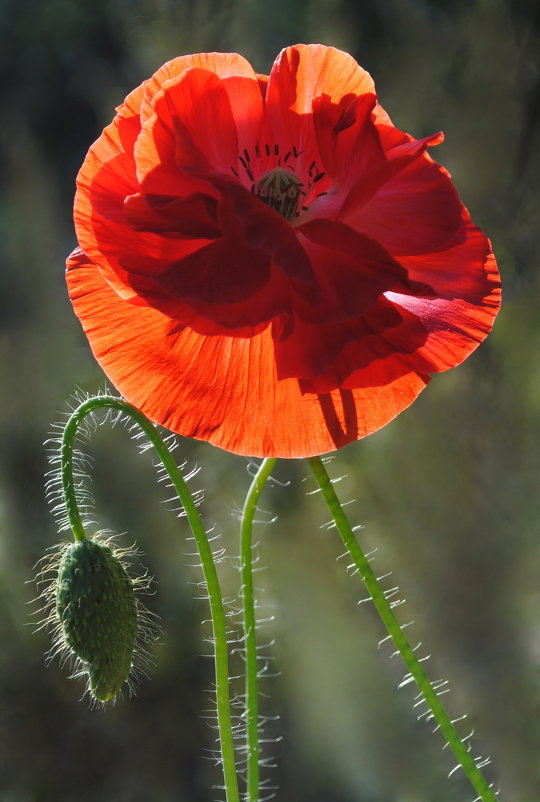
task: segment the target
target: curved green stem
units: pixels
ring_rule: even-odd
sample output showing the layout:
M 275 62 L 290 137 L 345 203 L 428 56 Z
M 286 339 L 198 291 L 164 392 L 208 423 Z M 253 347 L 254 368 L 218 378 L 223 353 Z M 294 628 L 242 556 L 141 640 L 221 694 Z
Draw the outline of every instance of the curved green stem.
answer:
M 239 797 L 230 706 L 228 655 L 226 623 L 220 586 L 211 549 L 203 523 L 184 479 L 175 461 L 155 426 L 138 410 L 126 401 L 110 396 L 98 396 L 83 402 L 70 417 L 64 431 L 61 448 L 62 464 L 62 484 L 70 523 L 75 539 L 82 541 L 86 536 L 78 508 L 73 473 L 73 446 L 77 428 L 86 415 L 97 409 L 106 408 L 117 410 L 131 417 L 140 427 L 151 442 L 179 497 L 197 544 L 209 597 L 215 650 L 215 669 L 218 724 L 227 802 L 239 802 Z
M 81 406 L 74 411 L 68 420 L 63 432 L 61 447 L 61 476 L 64 501 L 73 535 L 76 541 L 81 541 L 87 538 L 78 506 L 76 490 L 73 473 L 73 450 L 78 427 L 82 420 L 96 406 L 91 406 L 81 413 Z M 89 399 L 88 404 L 96 399 Z
M 259 743 L 258 698 L 257 681 L 258 677 L 256 624 L 252 564 L 252 526 L 259 498 L 277 461 L 275 458 L 266 458 L 261 464 L 252 482 L 245 501 L 241 519 L 241 572 L 243 607 L 245 663 L 246 674 L 245 679 L 247 787 L 246 802 L 259 802 Z
M 496 802 L 495 795 L 457 731 L 440 700 L 438 693 L 433 686 L 398 622 L 380 584 L 359 544 L 345 515 L 320 457 L 314 457 L 309 459 L 312 470 L 344 544 L 360 573 L 377 611 L 403 660 L 429 708 L 442 733 L 466 775 L 482 802 Z

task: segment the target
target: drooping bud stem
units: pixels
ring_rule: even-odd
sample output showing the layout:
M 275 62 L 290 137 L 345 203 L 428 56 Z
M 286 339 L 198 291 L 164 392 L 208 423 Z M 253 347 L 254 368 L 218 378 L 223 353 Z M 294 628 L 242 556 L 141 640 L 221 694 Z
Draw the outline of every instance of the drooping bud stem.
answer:
M 239 802 L 239 794 L 230 703 L 227 631 L 222 595 L 211 546 L 203 523 L 185 480 L 172 455 L 155 426 L 135 407 L 122 399 L 109 396 L 96 396 L 81 403 L 73 412 L 64 429 L 61 448 L 61 463 L 62 485 L 68 519 L 77 543 L 73 547 L 86 547 L 87 543 L 95 543 L 85 532 L 79 508 L 73 470 L 73 450 L 77 430 L 84 418 L 95 410 L 110 409 L 127 416 L 137 423 L 153 446 L 177 493 L 196 542 L 208 593 L 215 650 L 215 671 L 217 708 L 219 735 L 227 802 Z M 116 624 L 116 633 L 120 632 L 123 645 L 117 652 L 117 670 L 105 677 L 105 654 L 102 650 L 84 652 L 96 657 L 95 687 L 105 696 L 118 678 L 119 664 L 125 664 L 130 638 L 129 592 L 122 584 L 122 575 L 101 552 L 101 559 L 106 566 L 102 579 L 101 588 L 107 597 L 107 606 L 111 607 L 110 594 L 124 606 L 123 621 Z M 57 602 L 64 620 L 69 621 L 68 606 L 77 601 L 85 585 L 79 586 L 72 575 L 72 569 L 67 563 L 61 570 L 64 587 Z M 104 596 L 98 593 L 98 582 L 90 594 L 93 609 L 97 610 Z M 81 639 L 70 622 L 64 630 L 82 649 Z M 80 551 L 78 559 L 86 552 Z M 64 605 L 66 593 L 68 600 Z
M 303 184 L 293 172 L 283 167 L 276 167 L 264 173 L 257 182 L 254 189 L 255 194 L 269 206 L 290 221 L 296 217 Z

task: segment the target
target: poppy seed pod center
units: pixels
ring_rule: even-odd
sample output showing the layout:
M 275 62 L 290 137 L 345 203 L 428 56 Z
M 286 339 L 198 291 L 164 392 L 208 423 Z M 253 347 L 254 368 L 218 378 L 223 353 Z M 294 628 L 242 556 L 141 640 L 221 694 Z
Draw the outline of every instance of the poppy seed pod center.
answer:
M 293 172 L 285 168 L 278 166 L 264 173 L 257 182 L 254 188 L 254 193 L 265 203 L 289 221 L 293 220 L 298 212 L 298 206 L 303 184 Z

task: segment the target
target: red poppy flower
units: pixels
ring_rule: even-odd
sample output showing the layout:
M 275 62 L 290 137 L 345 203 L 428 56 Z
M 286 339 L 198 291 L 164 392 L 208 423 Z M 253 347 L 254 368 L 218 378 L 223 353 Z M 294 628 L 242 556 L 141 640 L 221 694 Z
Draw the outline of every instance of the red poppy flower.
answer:
M 202 54 L 172 59 L 126 98 L 115 118 L 91 148 L 78 176 L 74 218 L 80 247 L 69 257 L 67 274 L 70 296 L 99 363 L 122 394 L 155 421 L 179 433 L 207 440 L 228 450 L 245 455 L 297 457 L 327 452 L 377 430 L 410 404 L 427 383 L 430 374 L 453 367 L 465 359 L 489 333 L 501 299 L 497 269 L 489 241 L 471 221 L 446 172 L 427 155 L 427 148 L 442 141 L 441 134 L 417 140 L 394 127 L 377 101 L 372 79 L 348 54 L 320 45 L 299 45 L 282 51 L 268 77 L 256 75 L 247 61 L 235 54 Z

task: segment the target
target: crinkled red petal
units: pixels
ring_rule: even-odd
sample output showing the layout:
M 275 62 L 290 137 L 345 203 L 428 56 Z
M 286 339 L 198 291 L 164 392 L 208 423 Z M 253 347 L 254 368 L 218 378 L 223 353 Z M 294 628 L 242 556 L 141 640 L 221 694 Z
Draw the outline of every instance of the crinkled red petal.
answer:
M 269 328 L 245 337 L 207 336 L 190 327 L 181 327 L 167 315 L 154 308 L 134 306 L 121 300 L 83 253 L 77 249 L 68 260 L 67 282 L 74 308 L 85 330 L 96 358 L 119 391 L 153 420 L 183 435 L 200 438 L 235 453 L 256 456 L 304 457 L 328 452 L 373 432 L 388 422 L 412 402 L 425 385 L 426 379 L 411 372 L 398 376 L 392 372 L 385 378 L 385 366 L 378 365 L 374 371 L 375 382 L 371 385 L 366 374 L 363 386 L 322 393 L 303 392 L 296 378 L 278 381 L 275 368 L 273 339 Z
M 78 177 L 75 218 L 80 246 L 68 260 L 69 292 L 96 356 L 120 391 L 154 420 L 182 434 L 195 436 L 244 455 L 297 457 L 323 453 L 377 430 L 413 401 L 433 373 L 455 366 L 473 351 L 490 330 L 500 302 L 499 276 L 489 242 L 471 221 L 445 171 L 430 159 L 425 149 L 441 141 L 441 134 L 418 141 L 394 128 L 385 112 L 376 103 L 372 79 L 347 55 L 330 47 L 297 45 L 282 52 L 269 77 L 257 76 L 243 58 L 228 54 L 205 54 L 172 60 L 127 98 L 117 115 L 90 150 Z M 296 173 L 301 183 L 300 217 L 288 222 L 256 196 L 259 176 L 279 164 Z
M 426 156 L 415 159 L 386 181 L 369 199 L 355 210 L 343 210 L 341 214 L 346 222 L 378 241 L 397 258 L 440 251 L 465 241 L 467 235 L 463 221 L 463 206 L 446 170 Z
M 74 207 L 74 218 L 78 240 L 85 251 L 102 270 L 108 281 L 123 298 L 145 304 L 144 298 L 137 297 L 140 287 L 140 280 L 135 288 L 130 274 L 150 276 L 161 272 L 173 262 L 207 244 L 208 240 L 201 238 L 170 239 L 151 231 L 137 230 L 128 220 L 125 207 L 125 198 L 138 193 L 139 188 L 133 156 L 133 148 L 140 131 L 139 113 L 145 86 L 144 84 L 128 96 L 112 122 L 90 149 L 77 178 L 78 187 Z M 185 181 L 184 194 L 192 194 L 192 178 Z
M 282 158 L 293 149 L 298 154 L 293 161 L 295 171 L 300 176 L 307 176 L 311 168 L 323 172 L 313 119 L 313 104 L 315 99 L 325 97 L 331 104 L 350 103 L 359 95 L 374 94 L 374 85 L 370 75 L 359 66 L 351 56 L 334 48 L 317 45 L 295 45 L 282 51 L 276 60 L 271 71 L 266 95 L 265 118 L 265 136 Z M 322 182 L 318 184 L 317 192 L 325 191 L 326 187 Z
M 153 99 L 163 88 L 175 83 L 187 70 L 198 69 L 213 73 L 220 78 L 227 93 L 237 132 L 239 148 L 249 147 L 256 138 L 259 129 L 264 89 L 261 82 L 264 77 L 256 74 L 247 60 L 236 53 L 202 53 L 178 57 L 166 63 L 145 83 L 144 96 L 141 112 L 143 122 L 154 113 Z
M 297 305 L 297 309 L 302 310 L 307 320 L 334 321 L 354 315 L 359 316 L 374 304 L 383 292 L 406 282 L 408 278 L 407 272 L 379 243 L 337 220 L 318 218 L 299 225 L 296 230 L 304 250 L 309 257 L 322 297 L 321 309 L 325 320 L 320 319 L 318 309 Z
M 338 103 L 334 102 L 326 95 L 316 98 L 313 103 L 313 121 L 318 148 L 324 168 L 332 179 L 334 190 L 340 191 L 350 186 L 372 170 L 375 166 L 385 161 L 385 156 L 372 115 L 376 100 L 375 94 L 366 94 L 356 97 L 346 105 L 342 101 Z
M 167 83 L 152 99 L 152 114 L 144 121 L 134 149 L 138 180 L 144 193 L 182 195 L 182 170 L 186 168 L 204 168 L 227 172 L 236 165 L 238 156 L 238 141 L 237 132 L 228 94 L 221 79 L 214 72 L 194 67 Z
M 429 146 L 436 145 L 443 141 L 439 133 L 420 140 L 412 140 L 394 149 L 387 151 L 385 161 L 376 163 L 358 180 L 352 186 L 344 198 L 338 213 L 339 218 L 349 222 L 358 218 L 363 208 L 377 192 L 384 191 L 386 184 L 402 171 L 408 167 L 421 157 Z
M 145 194 L 137 193 L 127 196 L 124 202 L 124 213 L 129 224 L 137 231 L 146 231 L 166 236 L 182 238 L 201 238 L 209 240 L 219 237 L 221 232 L 217 222 L 217 199 L 201 192 L 182 198 L 175 196 Z

